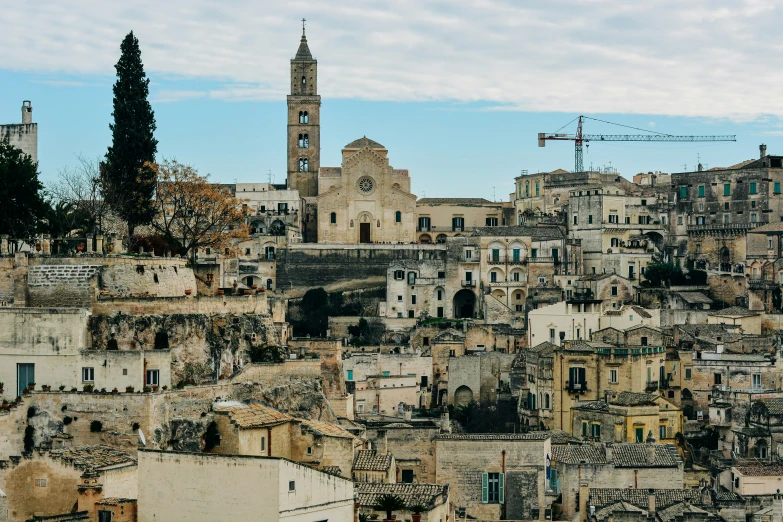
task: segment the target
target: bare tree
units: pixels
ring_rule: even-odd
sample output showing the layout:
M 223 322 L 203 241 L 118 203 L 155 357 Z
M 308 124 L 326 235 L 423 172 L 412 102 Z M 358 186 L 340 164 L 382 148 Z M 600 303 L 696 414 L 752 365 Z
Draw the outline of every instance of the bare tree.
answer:
M 100 171 L 101 160 L 91 160 L 79 155 L 76 167 L 66 167 L 60 170 L 57 181 L 50 187 L 49 192 L 55 201 L 56 206 L 68 211 L 67 215 L 72 216 L 71 229 L 83 228 L 85 234 L 94 236 L 103 232 L 104 222 L 110 211 L 109 206 L 103 194 Z

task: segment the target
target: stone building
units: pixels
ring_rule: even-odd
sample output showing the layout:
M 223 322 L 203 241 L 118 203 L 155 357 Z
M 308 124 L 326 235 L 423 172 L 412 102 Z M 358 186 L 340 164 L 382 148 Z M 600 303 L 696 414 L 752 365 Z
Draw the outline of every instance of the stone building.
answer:
M 354 520 L 354 488 L 351 480 L 281 458 L 256 456 L 221 455 L 197 453 L 157 451 L 144 449 L 139 452 L 139 473 L 144 479 L 139 481 L 138 510 L 138 522 L 148 522 L 162 520 L 173 522 L 199 520 L 254 520 L 262 514 L 265 521 L 309 522 L 313 520 Z
M 342 151 L 342 167 L 325 167 L 318 170 L 318 242 L 351 244 L 366 243 L 415 243 L 415 208 L 416 196 L 410 193 L 410 178 L 407 170 L 393 169 L 389 163 L 387 150 L 383 145 L 364 137 L 347 144 Z
M 417 242 L 426 243 L 436 242 L 441 243 L 445 242 L 446 238 L 469 234 L 477 228 L 492 226 L 504 226 L 514 224 L 506 221 L 506 203 L 498 202 L 491 202 L 482 198 L 420 198 L 416 203 Z
M 393 454 L 388 452 L 382 453 L 373 449 L 357 451 L 353 464 L 351 476 L 355 482 L 380 483 L 391 484 L 396 482 L 396 462 Z
M 417 505 L 425 508 L 421 520 L 425 522 L 444 522 L 454 519 L 454 513 L 451 505 L 449 493 L 449 485 L 431 484 L 406 484 L 402 483 L 394 484 L 357 482 L 355 488 L 361 512 L 370 515 L 375 515 L 379 519 L 383 519 L 387 513 L 377 510 L 378 498 L 383 495 L 394 495 L 400 497 L 409 508 Z M 391 513 L 398 521 L 410 516 L 410 510 L 406 509 Z
M 568 207 L 569 238 L 581 239 L 585 274 L 612 273 L 620 274 L 632 281 L 640 279 L 648 263 L 663 260 L 667 231 L 666 224 L 668 204 L 664 195 L 629 193 L 617 187 L 605 187 L 598 185 L 571 190 Z
M 287 97 L 288 114 L 287 119 L 287 185 L 289 190 L 297 191 L 301 198 L 312 198 L 318 195 L 318 174 L 320 167 L 320 110 L 321 100 L 317 87 L 317 62 L 310 52 L 303 27 L 301 41 L 295 57 L 291 60 L 290 73 L 290 93 Z
M 405 409 L 415 407 L 422 408 L 428 401 L 427 387 L 422 387 L 421 382 L 416 376 L 389 375 L 370 375 L 363 381 L 355 382 L 355 414 L 371 413 L 402 417 Z
M 783 208 L 779 205 L 783 180 L 783 157 L 766 155 L 766 145 L 760 145 L 760 159 L 743 162 L 728 168 L 717 168 L 672 174 L 669 199 L 674 205 L 669 225 L 670 243 L 674 249 L 674 254 L 679 260 L 692 262 L 696 267 L 724 272 L 743 271 L 746 254 L 746 234 L 757 227 L 770 223 L 780 222 L 783 215 Z
M 584 298 L 587 302 L 600 301 L 602 311 L 621 308 L 624 304 L 628 304 L 634 301 L 636 290 L 634 281 L 615 273 L 601 271 L 595 274 L 577 275 L 564 275 L 556 277 L 556 282 L 565 292 L 565 299 L 576 301 Z
M 460 513 L 483 520 L 542 520 L 553 499 L 546 496 L 551 452 L 551 434 L 544 432 L 521 434 L 481 434 L 441 435 L 435 438 L 436 472 L 436 482 L 442 484 L 449 484 L 452 502 Z
M 0 141 L 7 138 L 10 144 L 30 156 L 33 162 L 38 163 L 38 128 L 37 123 L 33 123 L 32 118 L 32 113 L 33 109 L 30 101 L 25 99 L 21 108 L 22 116 L 21 123 L 9 124 L 4 124 L 0 125 Z
M 462 406 L 474 401 L 484 404 L 495 404 L 500 396 L 504 394 L 510 395 L 510 371 L 516 355 L 490 351 L 488 352 L 475 352 L 470 355 L 451 358 L 449 362 L 449 370 L 447 403 L 457 406 Z

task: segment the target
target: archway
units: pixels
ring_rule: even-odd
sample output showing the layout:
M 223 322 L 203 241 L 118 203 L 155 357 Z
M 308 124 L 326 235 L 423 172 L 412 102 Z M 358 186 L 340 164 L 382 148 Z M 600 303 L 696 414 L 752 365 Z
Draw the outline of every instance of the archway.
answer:
M 722 271 L 731 271 L 731 261 L 730 252 L 728 248 L 724 246 L 721 250 L 720 259 L 721 266 L 720 267 Z
M 356 222 L 357 221 L 359 225 L 358 229 L 359 237 L 359 243 L 372 243 L 372 225 L 373 219 L 372 215 L 367 212 L 363 212 L 358 215 Z
M 466 405 L 473 401 L 473 392 L 468 386 L 462 385 L 456 389 L 454 396 L 454 405 L 459 406 Z
M 504 300 L 506 295 L 504 291 L 500 289 L 496 289 L 492 291 L 492 295 L 498 299 L 502 301 Z
M 440 244 L 442 244 L 446 242 L 446 240 L 447 236 L 444 234 L 439 234 L 436 238 L 436 242 Z
M 473 318 L 476 299 L 475 293 L 467 289 L 462 289 L 455 294 L 453 302 L 454 317 L 458 319 L 461 318 Z
M 280 236 L 285 235 L 286 228 L 284 223 L 280 220 L 276 220 L 271 223 L 269 231 L 271 235 L 276 236 Z
M 427 234 L 423 234 L 419 236 L 419 242 L 423 244 L 428 244 L 432 243 L 431 235 Z

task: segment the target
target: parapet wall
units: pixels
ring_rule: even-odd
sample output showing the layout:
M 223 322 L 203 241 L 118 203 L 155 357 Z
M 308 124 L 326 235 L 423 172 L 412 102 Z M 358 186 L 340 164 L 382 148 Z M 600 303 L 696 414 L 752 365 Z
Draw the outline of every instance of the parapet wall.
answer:
M 246 296 L 216 296 L 182 297 L 132 298 L 100 298 L 94 304 L 92 310 L 95 315 L 107 315 L 119 313 L 131 315 L 139 315 L 156 314 L 160 315 L 175 314 L 198 314 L 205 315 L 228 314 L 238 314 L 269 315 L 269 308 L 265 293 Z
M 302 296 L 308 289 L 322 287 L 330 291 L 385 286 L 388 267 L 391 262 L 401 260 L 422 260 L 429 259 L 446 260 L 446 247 L 439 245 L 420 245 L 416 244 L 396 245 L 342 245 L 336 246 L 305 244 L 296 244 L 277 250 L 276 287 L 290 297 Z

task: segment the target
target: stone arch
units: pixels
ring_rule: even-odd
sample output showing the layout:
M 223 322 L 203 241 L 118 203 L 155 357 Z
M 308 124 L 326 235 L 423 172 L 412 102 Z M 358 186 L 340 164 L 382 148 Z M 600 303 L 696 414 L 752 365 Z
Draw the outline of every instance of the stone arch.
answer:
M 248 287 L 248 288 L 252 288 L 254 284 L 258 285 L 258 279 L 256 276 L 250 275 L 248 276 L 247 276 L 242 279 L 242 283 Z
M 454 404 L 458 406 L 466 405 L 473 401 L 473 391 L 467 386 L 463 385 L 458 387 L 455 391 L 454 398 Z
M 682 399 L 685 400 L 692 400 L 693 398 L 692 392 L 689 389 L 685 388 L 682 391 Z
M 432 300 L 438 303 L 445 301 L 445 288 L 442 286 L 437 286 L 434 290 Z
M 463 289 L 456 293 L 453 299 L 453 308 L 454 318 L 474 318 L 476 300 L 476 295 L 471 290 Z
M 525 271 L 520 268 L 513 268 L 509 274 L 509 280 L 516 282 L 525 282 Z
M 494 271 L 495 275 L 495 282 L 501 282 L 505 280 L 505 273 L 503 269 L 495 267 L 496 268 L 492 268 L 489 272 L 490 273 L 489 278 L 490 282 L 492 282 L 492 277 L 491 275 Z
M 276 218 L 270 225 L 269 230 L 270 234 L 276 236 L 280 236 L 285 234 L 286 228 L 284 222 Z
M 264 229 L 264 221 L 262 220 L 252 220 L 250 223 L 250 233 L 252 234 L 256 234 L 263 233 Z
M 524 304 L 525 300 L 525 292 L 522 290 L 517 289 L 519 290 L 514 290 L 512 293 L 512 298 L 511 300 L 513 305 L 515 305 L 520 304 L 518 305 Z
M 446 242 L 446 240 L 447 236 L 444 234 L 438 234 L 436 238 L 436 242 L 440 244 L 442 244 Z
M 432 239 L 430 235 L 428 234 L 421 234 L 419 237 L 419 242 L 423 244 L 428 244 L 432 243 Z
M 497 288 L 492 291 L 492 295 L 497 298 L 500 299 L 504 299 L 506 295 L 505 291 Z

